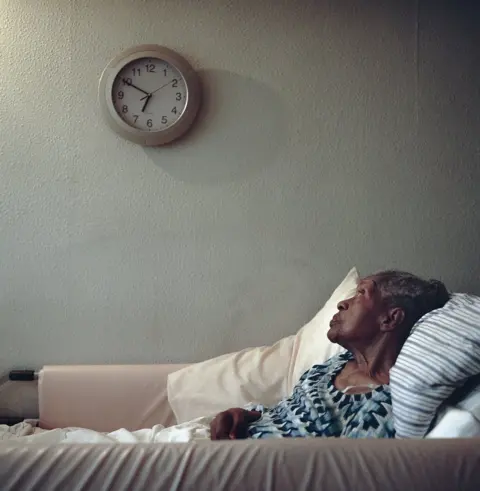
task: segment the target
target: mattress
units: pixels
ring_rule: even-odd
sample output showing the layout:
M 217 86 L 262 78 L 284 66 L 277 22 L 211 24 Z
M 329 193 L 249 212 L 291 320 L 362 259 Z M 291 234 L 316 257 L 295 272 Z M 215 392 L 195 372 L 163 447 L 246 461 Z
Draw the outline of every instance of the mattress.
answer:
M 247 441 L 199 442 L 182 444 L 60 445 L 53 446 L 8 444 L 0 447 L 0 481 L 2 491 L 61 491 L 113 490 L 118 491 L 238 491 L 293 490 L 297 491 L 318 490 L 394 491 L 415 490 L 449 491 L 453 490 L 476 491 L 480 488 L 480 439 L 430 440 L 419 441 L 318 439 L 283 439 L 266 441 Z

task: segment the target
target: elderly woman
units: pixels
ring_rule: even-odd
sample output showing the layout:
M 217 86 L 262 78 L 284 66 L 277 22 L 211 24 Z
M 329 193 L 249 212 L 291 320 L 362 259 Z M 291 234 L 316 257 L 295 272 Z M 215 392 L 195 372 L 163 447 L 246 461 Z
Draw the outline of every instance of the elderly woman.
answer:
M 211 439 L 265 438 L 280 437 L 341 437 L 360 438 L 364 437 L 393 438 L 395 434 L 393 423 L 391 394 L 389 384 L 389 372 L 413 326 L 421 317 L 430 311 L 444 306 L 449 296 L 444 284 L 436 280 L 426 281 L 412 274 L 395 271 L 385 271 L 365 278 L 359 283 L 355 296 L 338 303 L 338 311 L 331 320 L 327 339 L 344 347 L 347 351 L 335 356 L 322 364 L 314 366 L 305 372 L 295 387 L 291 396 L 272 407 L 252 406 L 247 409 L 233 408 L 218 414 L 211 423 Z

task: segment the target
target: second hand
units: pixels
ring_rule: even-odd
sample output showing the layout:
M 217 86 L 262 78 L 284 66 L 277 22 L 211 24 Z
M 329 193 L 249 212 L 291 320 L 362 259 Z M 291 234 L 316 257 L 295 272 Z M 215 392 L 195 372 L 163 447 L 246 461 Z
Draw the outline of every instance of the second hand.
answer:
M 178 79 L 174 79 L 169 82 L 163 85 L 157 89 L 155 90 L 151 93 L 152 95 L 168 85 L 169 85 Z

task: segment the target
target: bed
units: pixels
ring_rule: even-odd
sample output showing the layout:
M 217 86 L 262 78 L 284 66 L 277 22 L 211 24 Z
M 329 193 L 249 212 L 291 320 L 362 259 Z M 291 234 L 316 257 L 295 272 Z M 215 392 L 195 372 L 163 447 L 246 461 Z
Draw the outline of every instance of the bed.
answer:
M 314 318 L 296 333 L 268 346 L 249 348 L 190 365 L 47 366 L 41 370 L 38 382 L 15 382 L 10 384 L 26 384 L 29 404 L 23 412 L 16 406 L 14 415 L 35 417 L 35 421 L 25 421 L 12 426 L 0 426 L 0 491 L 57 490 L 166 490 L 224 491 L 247 490 L 423 490 L 480 490 L 480 381 L 474 379 L 480 375 L 480 297 L 456 293 L 443 308 L 429 313 L 420 319 L 404 345 L 390 374 L 396 435 L 404 437 L 393 440 L 363 440 L 318 438 L 211 442 L 208 438 L 208 419 L 221 410 L 254 402 L 272 405 L 289 394 L 305 370 L 334 356 L 342 348 L 328 341 L 329 322 L 337 311 L 338 302 L 350 297 L 356 290 L 359 279 L 358 271 L 353 267 Z M 455 394 L 461 394 L 456 403 L 443 413 L 438 411 Z M 23 397 L 6 397 L 18 407 Z M 16 373 L 17 378 L 31 378 L 34 373 Z M 2 387 L 0 383 L 0 407 L 2 400 Z M 441 331 L 442 336 L 430 336 Z
M 137 444 L 23 444 L 13 440 L 0 445 L 0 482 L 2 491 L 25 490 L 130 490 L 252 490 L 332 490 L 336 489 L 377 490 L 480 490 L 480 437 L 442 440 L 370 440 L 356 441 L 337 439 L 213 442 L 206 440 L 187 443 Z M 108 432 L 122 428 L 132 431 L 161 424 L 169 427 L 176 422 L 167 398 L 167 376 L 184 365 L 137 365 L 131 366 L 49 366 L 41 370 L 38 385 L 38 425 L 43 429 L 74 427 L 90 428 L 99 432 Z

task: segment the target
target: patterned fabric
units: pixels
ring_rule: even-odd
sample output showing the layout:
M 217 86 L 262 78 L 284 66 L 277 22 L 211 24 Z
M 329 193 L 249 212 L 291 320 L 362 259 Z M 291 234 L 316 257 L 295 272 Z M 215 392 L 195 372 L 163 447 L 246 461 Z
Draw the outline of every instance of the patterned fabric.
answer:
M 453 295 L 443 308 L 433 311 L 422 317 L 414 327 L 390 373 L 395 430 L 398 438 L 422 438 L 427 434 L 441 405 L 460 387 L 471 377 L 480 373 L 480 297 L 458 293 Z
M 347 394 L 335 388 L 333 380 L 349 360 L 353 359 L 353 355 L 347 352 L 334 356 L 322 365 L 316 365 L 303 374 L 290 397 L 269 408 L 261 406 L 250 406 L 246 409 L 258 410 L 262 412 L 261 418 L 250 425 L 248 433 L 250 438 L 313 437 L 386 438 L 394 438 L 395 434 L 393 424 L 390 389 L 388 385 L 378 386 L 370 392 L 362 394 Z

